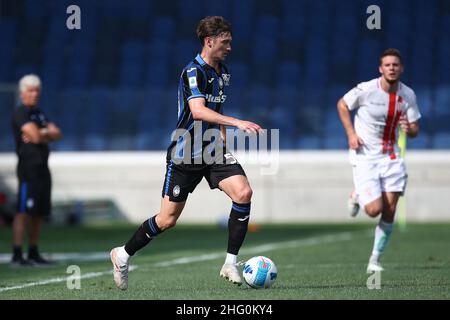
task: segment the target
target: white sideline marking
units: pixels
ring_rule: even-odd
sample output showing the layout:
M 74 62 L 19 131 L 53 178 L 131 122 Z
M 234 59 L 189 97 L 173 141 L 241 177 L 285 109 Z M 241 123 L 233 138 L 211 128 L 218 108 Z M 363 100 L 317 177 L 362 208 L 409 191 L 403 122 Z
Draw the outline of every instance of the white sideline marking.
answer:
M 49 284 L 63 282 L 67 281 L 69 275 L 66 277 L 60 277 L 34 282 L 24 284 L 15 286 L 0 288 L 0 293 L 2 292 L 30 287 Z M 87 273 L 80 276 L 79 279 L 86 279 L 93 278 L 105 275 L 112 274 L 112 270 L 108 270 L 110 271 Z M 133 265 L 129 266 L 129 271 L 132 271 L 138 268 L 137 266 Z M 72 279 L 76 279 L 78 278 L 74 278 Z
M 72 253 L 53 253 L 43 254 L 43 257 L 55 261 L 71 261 L 71 260 L 79 262 L 84 261 L 100 261 L 105 260 L 105 261 L 109 259 L 109 252 L 74 252 Z M 9 264 L 12 258 L 12 254 L 0 254 L 0 264 Z
M 355 232 L 345 232 L 341 233 L 295 240 L 272 243 L 241 249 L 241 254 L 255 254 L 274 250 L 284 248 L 292 248 L 304 246 L 310 246 L 320 244 L 351 240 L 355 233 L 361 233 L 359 231 Z M 212 260 L 224 257 L 224 252 L 214 253 L 180 258 L 153 264 L 154 267 L 164 267 L 183 264 Z M 67 281 L 67 277 L 59 277 L 15 286 L 0 288 L 0 293 L 2 292 L 36 286 Z M 109 271 L 88 273 L 80 276 L 80 279 L 84 279 L 93 278 L 110 274 L 112 274 L 112 270 L 107 270 Z M 137 269 L 137 266 L 130 266 L 129 270 L 131 271 Z M 370 233 L 366 232 L 363 234 L 372 235 L 372 229 Z

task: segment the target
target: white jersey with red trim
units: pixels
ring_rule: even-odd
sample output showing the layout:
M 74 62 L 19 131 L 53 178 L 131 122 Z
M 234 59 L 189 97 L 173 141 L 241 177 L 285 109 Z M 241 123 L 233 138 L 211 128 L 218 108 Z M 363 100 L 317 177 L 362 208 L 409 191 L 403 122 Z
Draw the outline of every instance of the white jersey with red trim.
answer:
M 421 116 L 416 101 L 416 97 L 413 90 L 400 82 L 397 93 L 388 93 L 381 88 L 381 78 L 377 78 L 366 82 L 362 82 L 345 94 L 343 98 L 349 110 L 356 110 L 354 125 L 356 133 L 365 143 L 357 150 L 350 150 L 350 160 L 353 164 L 358 161 L 376 161 L 386 157 L 393 159 L 398 158 L 399 149 L 397 145 L 397 141 L 398 123 L 401 115 L 406 114 L 408 121 L 413 122 L 417 121 Z

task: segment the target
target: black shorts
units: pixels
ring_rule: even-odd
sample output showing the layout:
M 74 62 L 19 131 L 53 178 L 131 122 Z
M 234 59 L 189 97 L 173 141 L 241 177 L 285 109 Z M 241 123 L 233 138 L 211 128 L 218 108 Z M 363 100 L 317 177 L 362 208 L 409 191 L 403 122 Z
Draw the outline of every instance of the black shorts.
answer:
M 19 179 L 19 187 L 16 212 L 23 213 L 27 213 L 32 215 L 49 216 L 51 213 L 51 187 L 52 183 L 50 174 L 46 174 L 30 179 Z
M 232 161 L 226 161 L 229 163 L 204 165 L 198 164 L 175 164 L 172 160 L 167 160 L 166 173 L 162 191 L 162 197 L 169 196 L 169 200 L 173 202 L 181 202 L 186 201 L 189 193 L 193 192 L 197 185 L 199 184 L 203 177 L 205 177 L 211 189 L 218 188 L 220 181 L 235 175 L 240 175 L 247 176 L 239 163 L 238 164 L 234 158 L 231 158 Z

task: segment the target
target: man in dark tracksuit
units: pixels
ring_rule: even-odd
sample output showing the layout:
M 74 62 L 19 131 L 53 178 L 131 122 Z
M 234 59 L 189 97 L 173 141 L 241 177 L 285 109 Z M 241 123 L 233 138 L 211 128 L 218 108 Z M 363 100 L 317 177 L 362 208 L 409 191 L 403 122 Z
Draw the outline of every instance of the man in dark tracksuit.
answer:
M 12 125 L 16 148 L 16 152 L 18 156 L 17 175 L 19 182 L 17 209 L 13 224 L 13 255 L 11 263 L 14 266 L 22 266 L 40 264 L 48 264 L 50 263 L 39 255 L 38 244 L 43 218 L 51 214 L 51 177 L 48 165 L 49 150 L 48 143 L 61 138 L 61 131 L 55 124 L 51 122 L 38 106 L 41 87 L 40 79 L 35 75 L 26 75 L 20 80 L 19 85 L 21 104 L 14 111 L 12 119 Z M 22 249 L 23 233 L 28 223 L 29 244 L 28 259 L 24 259 L 22 255 Z

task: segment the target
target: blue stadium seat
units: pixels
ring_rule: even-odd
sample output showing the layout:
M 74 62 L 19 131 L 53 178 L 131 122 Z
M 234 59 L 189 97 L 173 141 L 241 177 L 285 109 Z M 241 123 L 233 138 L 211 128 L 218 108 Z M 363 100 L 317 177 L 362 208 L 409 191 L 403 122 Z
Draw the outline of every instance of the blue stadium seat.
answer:
M 450 84 L 446 85 L 443 85 L 436 88 L 435 93 L 435 113 L 437 116 L 444 115 L 450 115 Z
M 417 104 L 422 115 L 429 115 L 434 112 L 433 111 L 433 94 L 432 90 L 426 87 L 418 87 L 415 91 Z
M 86 122 L 85 126 L 85 130 L 87 134 L 94 133 L 99 133 L 103 134 L 106 133 L 107 117 L 108 109 L 112 104 L 113 91 L 108 89 L 98 88 L 93 88 L 89 93 L 89 97 L 87 101 L 85 113 L 85 118 Z
M 345 134 L 338 135 L 334 134 L 335 135 L 327 135 L 324 140 L 324 149 L 341 150 L 347 150 L 348 148 L 348 142 L 346 137 Z
M 43 18 L 48 16 L 49 12 L 47 5 L 48 1 L 40 1 L 26 0 L 24 5 L 26 12 L 26 17 L 29 18 Z
M 240 119 L 243 118 L 245 113 L 247 109 L 253 107 L 247 103 L 246 91 L 243 86 L 239 86 L 232 81 L 234 76 L 232 73 L 231 84 L 231 89 L 227 93 L 227 100 L 224 105 L 223 110 L 224 114 L 230 116 L 235 117 Z
M 373 78 L 378 77 L 379 73 L 378 74 L 379 57 L 383 50 L 383 49 L 379 40 L 368 38 L 364 38 L 360 43 L 360 50 L 357 58 L 358 64 L 357 76 L 358 82 L 367 81 Z
M 244 113 L 247 114 L 256 122 L 260 121 L 260 122 L 269 120 L 270 114 L 270 107 L 272 103 L 272 97 L 273 97 L 271 88 L 266 86 L 261 85 L 257 85 L 249 89 L 247 98 L 248 104 L 244 104 L 243 107 L 245 108 Z
M 126 3 L 126 15 L 128 20 L 150 20 L 152 16 L 152 2 L 150 1 L 134 0 L 128 0 Z
M 177 70 L 180 70 L 186 66 L 190 61 L 194 59 L 197 54 L 200 50 L 200 44 L 196 40 L 190 39 L 182 39 L 176 43 L 174 48 L 175 52 L 174 57 L 174 63 Z
M 206 9 L 204 15 L 205 16 L 215 16 L 219 15 L 225 17 L 226 19 L 230 19 L 230 12 L 231 10 L 230 5 L 230 1 L 228 0 L 216 0 L 214 1 L 206 1 L 206 5 L 205 3 Z
M 450 147 L 450 132 L 443 132 L 445 133 L 440 133 L 435 135 L 433 138 L 433 148 L 438 149 L 449 149 Z
M 198 0 L 184 0 L 179 2 L 178 3 L 178 13 L 177 11 L 178 16 L 181 20 L 186 19 L 191 20 L 189 21 L 198 22 L 202 17 L 203 19 L 202 11 L 198 9 L 200 4 L 201 6 L 205 5 Z
M 327 112 L 324 117 L 324 130 L 328 136 L 346 135 L 342 125 L 338 114 L 337 111 L 335 112 Z
M 305 3 L 298 1 L 284 0 L 282 4 L 283 10 L 283 15 L 281 21 L 281 38 L 285 41 L 299 42 L 304 41 L 305 35 L 306 26 L 305 11 Z
M 155 42 L 149 43 L 147 51 L 147 56 L 150 63 L 150 64 L 155 63 L 168 63 L 172 56 L 172 47 L 170 43 L 168 41 L 164 40 L 165 41 Z
M 15 71 L 14 76 L 15 81 L 17 81 L 23 76 L 27 74 L 33 73 L 34 74 L 40 74 L 40 70 L 39 66 L 35 65 L 29 65 L 23 64 L 25 65 L 18 65 Z
M 296 61 L 283 61 L 277 69 L 277 86 L 284 88 L 300 88 L 302 83 L 301 82 L 301 68 L 300 64 Z
M 323 130 L 323 121 L 321 112 L 318 112 L 317 106 L 306 106 L 306 104 L 300 108 L 297 117 L 298 122 L 297 126 L 299 131 L 301 135 L 319 135 Z
M 297 140 L 295 147 L 301 149 L 305 149 L 309 150 L 320 149 L 321 145 L 321 141 L 320 137 L 313 135 L 303 135 L 305 136 L 300 136 Z
M 123 17 L 123 13 L 125 12 L 126 4 L 128 3 L 121 0 L 101 0 L 99 1 L 95 1 L 96 6 L 97 4 L 98 11 L 100 14 L 100 16 L 112 18 L 119 18 Z
M 3 17 L 0 21 L 0 38 L 2 42 L 2 47 L 0 51 L 0 81 L 15 81 L 15 78 L 13 76 L 13 64 L 17 39 L 17 22 L 11 19 L 3 19 Z
M 65 140 L 54 147 L 58 150 L 118 150 L 167 148 L 168 139 L 162 139 L 162 132 L 170 133 L 176 122 L 178 77 L 182 68 L 201 50 L 195 35 L 195 27 L 201 16 L 221 14 L 233 24 L 233 53 L 227 61 L 232 78 L 224 113 L 255 121 L 267 127 L 282 128 L 281 148 L 341 148 L 343 134 L 336 110 L 336 101 L 357 83 L 378 77 L 378 56 L 387 47 L 397 47 L 403 52 L 405 68 L 402 81 L 415 90 L 422 115 L 420 137 L 408 143 L 413 148 L 444 147 L 450 113 L 450 65 L 447 61 L 450 54 L 450 16 L 446 2 L 420 0 L 337 2 L 333 0 L 310 1 L 230 0 L 207 1 L 203 0 L 170 1 L 110 0 L 44 1 L 24 0 L 5 7 L 0 20 L 0 83 L 16 83 L 21 76 L 31 72 L 39 74 L 43 81 L 42 105 L 66 127 Z M 373 31 L 358 27 L 365 22 L 365 10 L 371 3 L 382 7 L 382 31 Z M 64 27 L 67 16 L 65 9 L 74 2 L 82 8 L 82 30 L 71 31 Z M 80 114 L 84 132 L 77 132 L 70 117 L 61 109 L 62 105 Z M 7 141 L 2 139 L 0 150 L 4 150 Z M 77 94 L 88 98 L 79 100 Z M 138 99 L 133 90 L 139 90 Z
M 164 61 L 159 61 L 161 62 L 150 60 L 148 66 L 145 76 L 145 81 L 146 87 L 153 88 L 157 87 L 158 88 L 165 88 L 169 84 L 169 80 L 173 83 L 177 83 L 175 79 L 169 79 L 168 73 L 167 71 L 169 68 L 169 64 Z
M 170 42 L 175 37 L 176 27 L 175 21 L 172 17 L 166 16 L 159 16 L 155 18 L 152 27 L 150 40 L 156 44 L 161 41 L 166 42 Z
M 279 36 L 279 21 L 276 17 L 270 16 L 263 16 L 258 18 L 256 27 L 259 31 L 256 35 L 254 42 L 253 53 L 253 62 L 261 66 L 267 66 L 268 62 L 276 61 L 277 57 L 278 49 L 279 49 L 277 45 Z
M 107 139 L 105 135 L 99 134 L 88 134 L 90 135 L 85 135 L 82 144 L 84 150 L 89 151 L 103 151 L 108 150 L 107 147 Z
M 254 29 L 253 25 L 254 19 L 254 14 L 255 0 L 234 0 L 233 3 L 232 15 L 233 31 L 233 42 L 238 44 L 241 43 L 248 43 L 253 35 Z
M 231 75 L 231 90 L 234 90 L 235 88 L 247 86 L 250 80 L 250 72 L 248 64 L 244 62 L 236 62 L 228 64 L 227 64 L 229 71 Z
M 421 130 L 421 131 L 417 137 L 413 139 L 408 139 L 407 144 L 407 148 L 410 149 L 428 149 L 432 147 L 432 142 L 429 136 L 426 132 L 421 132 L 424 130 Z

